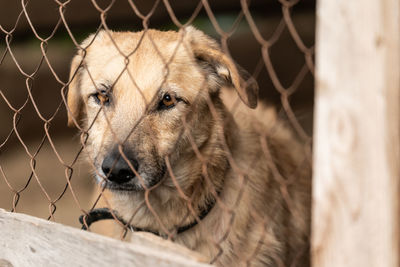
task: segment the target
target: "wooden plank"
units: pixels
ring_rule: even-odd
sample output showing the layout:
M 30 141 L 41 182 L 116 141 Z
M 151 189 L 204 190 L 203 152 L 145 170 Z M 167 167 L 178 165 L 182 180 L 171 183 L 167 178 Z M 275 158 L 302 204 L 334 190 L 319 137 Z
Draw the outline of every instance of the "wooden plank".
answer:
M 312 241 L 313 264 L 318 267 L 333 266 L 376 266 L 395 267 L 399 266 L 399 178 L 400 148 L 399 144 L 400 70 L 400 2 L 396 0 L 359 0 L 355 1 L 341 0 L 319 0 L 317 8 L 317 36 L 316 103 L 314 155 L 314 167 Z
M 99 266 L 190 266 L 205 267 L 210 265 L 196 261 L 200 258 L 194 253 L 185 248 L 165 240 L 160 240 L 155 237 L 148 238 L 144 235 L 135 235 L 132 242 L 124 242 L 48 221 L 22 214 L 10 213 L 0 209 L 0 266 Z

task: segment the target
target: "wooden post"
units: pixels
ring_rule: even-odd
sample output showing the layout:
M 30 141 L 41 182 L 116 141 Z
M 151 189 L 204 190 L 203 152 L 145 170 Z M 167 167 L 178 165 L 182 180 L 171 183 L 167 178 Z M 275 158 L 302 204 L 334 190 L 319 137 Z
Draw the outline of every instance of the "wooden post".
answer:
M 124 242 L 92 233 L 22 214 L 10 213 L 0 209 L 0 267 L 25 266 L 147 266 L 162 266 L 166 267 L 173 266 L 187 267 L 191 266 L 202 267 L 211 267 L 211 265 L 199 262 L 203 259 L 197 254 L 183 247 L 157 237 L 149 237 L 145 235 L 134 235 L 131 242 Z
M 318 267 L 334 266 L 339 267 L 373 266 L 398 267 L 400 263 L 399 258 L 399 203 L 400 147 L 399 142 L 400 116 L 400 0 L 319 0 L 317 10 L 316 79 L 316 112 L 315 123 L 312 243 L 313 266 Z

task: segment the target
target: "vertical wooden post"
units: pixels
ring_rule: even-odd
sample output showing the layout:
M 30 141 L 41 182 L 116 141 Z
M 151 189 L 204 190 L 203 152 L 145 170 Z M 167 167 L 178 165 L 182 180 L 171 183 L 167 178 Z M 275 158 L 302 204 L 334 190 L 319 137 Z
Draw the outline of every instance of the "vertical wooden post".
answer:
M 319 0 L 317 9 L 316 82 L 316 109 L 315 126 L 312 243 L 313 266 L 318 267 L 334 266 L 338 267 L 373 266 L 398 267 L 400 263 L 399 258 L 399 222 L 400 132 L 400 0 Z

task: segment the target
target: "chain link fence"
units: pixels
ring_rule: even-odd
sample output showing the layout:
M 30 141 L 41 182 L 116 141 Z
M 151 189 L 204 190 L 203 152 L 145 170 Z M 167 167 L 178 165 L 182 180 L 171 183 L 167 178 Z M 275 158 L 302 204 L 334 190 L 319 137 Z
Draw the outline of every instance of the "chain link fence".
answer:
M 0 73 L 0 115 L 2 119 L 0 153 L 0 207 L 13 212 L 20 212 L 122 239 L 132 238 L 133 232 L 150 232 L 199 252 L 212 264 L 258 266 L 265 263 L 274 266 L 303 266 L 308 264 L 310 215 L 312 120 L 313 100 L 315 3 L 311 1 L 202 1 L 175 2 L 171 1 L 50 1 L 39 3 L 23 1 L 2 4 L 0 27 L 1 40 Z M 259 85 L 258 107 L 254 110 L 244 105 L 254 107 L 255 82 Z

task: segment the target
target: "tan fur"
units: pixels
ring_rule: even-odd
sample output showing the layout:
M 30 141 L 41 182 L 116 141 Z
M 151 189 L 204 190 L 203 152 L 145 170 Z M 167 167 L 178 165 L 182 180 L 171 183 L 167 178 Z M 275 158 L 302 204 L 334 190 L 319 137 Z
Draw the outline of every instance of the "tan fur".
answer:
M 118 146 L 123 153 L 133 153 L 140 166 L 136 172 L 139 186 L 150 190 L 147 203 L 145 190 L 123 192 L 112 190 L 108 191 L 112 208 L 133 225 L 165 234 L 165 229 L 172 233 L 177 227 L 189 224 L 196 220 L 189 207 L 197 213 L 213 199 L 219 199 L 208 215 L 196 226 L 174 237 L 175 242 L 199 252 L 220 266 L 241 266 L 251 263 L 251 266 L 278 266 L 281 262 L 288 266 L 294 262 L 299 266 L 308 266 L 308 244 L 310 216 L 310 168 L 305 160 L 303 148 L 288 129 L 277 117 L 274 110 L 259 104 L 257 108 L 252 110 L 257 104 L 257 86 L 254 80 L 248 79 L 246 83 L 242 72 L 228 56 L 222 53 L 217 43 L 198 30 L 189 27 L 179 32 L 163 32 L 152 30 L 145 32 L 100 32 L 93 41 L 94 35 L 87 38 L 81 46 L 86 49 L 74 58 L 71 69 L 71 76 L 80 67 L 70 85 L 68 98 L 70 126 L 78 123 L 90 132 L 85 153 L 92 164 L 99 183 L 104 184 L 101 164 L 112 148 Z M 181 102 L 169 110 L 156 110 L 161 90 L 173 92 L 187 100 L 188 104 Z M 102 83 L 113 83 L 113 89 L 109 107 L 95 104 L 91 96 Z M 166 167 L 167 157 L 180 190 L 175 187 L 174 182 Z M 150 181 L 161 173 L 163 178 L 154 187 Z M 235 88 L 246 107 L 231 90 L 225 86 Z

